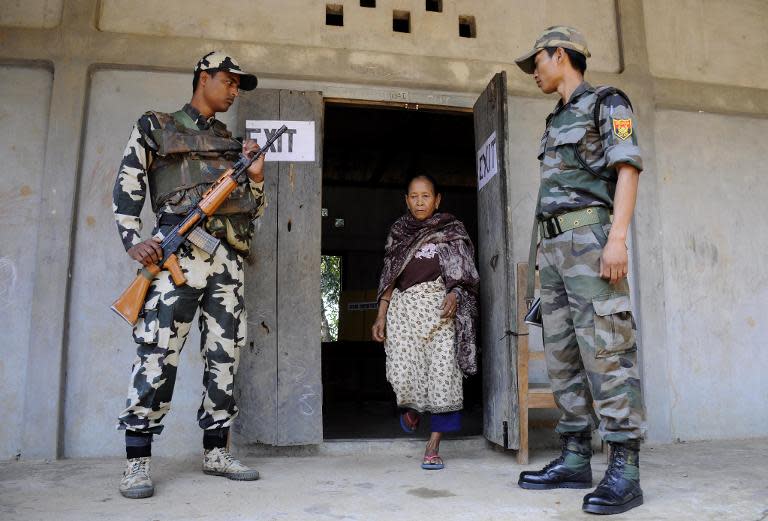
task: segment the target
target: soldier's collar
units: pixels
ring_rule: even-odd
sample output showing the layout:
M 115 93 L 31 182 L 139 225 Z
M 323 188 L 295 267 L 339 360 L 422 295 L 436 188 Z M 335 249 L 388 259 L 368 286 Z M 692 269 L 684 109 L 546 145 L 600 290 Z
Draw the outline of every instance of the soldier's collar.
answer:
M 212 115 L 209 119 L 205 117 L 192 105 L 188 103 L 183 106 L 183 111 L 187 113 L 198 126 L 200 128 L 204 130 L 210 128 L 213 123 L 214 123 L 215 119 Z
M 585 93 L 589 92 L 593 92 L 595 90 L 587 81 L 582 81 L 582 83 L 575 89 L 570 98 L 569 103 L 573 101 L 580 96 Z
M 582 94 L 589 92 L 594 92 L 595 89 L 586 81 L 582 81 L 582 83 L 573 91 L 567 104 L 563 104 L 562 99 L 558 101 L 558 102 L 552 114 L 554 115 L 560 111 L 566 106 L 571 104 L 577 100 Z

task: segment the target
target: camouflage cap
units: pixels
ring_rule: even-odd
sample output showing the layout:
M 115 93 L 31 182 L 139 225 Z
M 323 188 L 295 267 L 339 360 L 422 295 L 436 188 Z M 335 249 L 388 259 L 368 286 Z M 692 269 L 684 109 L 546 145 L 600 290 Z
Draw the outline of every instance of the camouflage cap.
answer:
M 561 47 L 565 49 L 570 49 L 582 54 L 587 58 L 591 56 L 587 47 L 587 43 L 585 38 L 581 32 L 574 28 L 566 26 L 553 26 L 544 30 L 540 36 L 536 41 L 532 50 L 515 60 L 518 66 L 527 74 L 533 74 L 535 69 L 535 57 L 539 51 L 548 47 Z
M 197 63 L 194 69 L 195 73 L 202 71 L 207 71 L 213 69 L 227 71 L 231 73 L 239 75 L 241 77 L 239 89 L 246 91 L 250 91 L 256 88 L 258 81 L 256 76 L 243 71 L 236 60 L 222 51 L 212 51 L 201 58 Z

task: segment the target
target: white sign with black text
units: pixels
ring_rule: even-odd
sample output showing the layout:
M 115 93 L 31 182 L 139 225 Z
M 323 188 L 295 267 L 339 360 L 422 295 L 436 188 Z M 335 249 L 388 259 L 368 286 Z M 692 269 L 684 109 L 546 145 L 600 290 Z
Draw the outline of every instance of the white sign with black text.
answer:
M 255 139 L 261 146 L 274 135 L 282 125 L 286 125 L 287 129 L 272 145 L 266 154 L 266 162 L 280 161 L 309 162 L 315 161 L 315 121 L 287 121 L 265 120 L 246 120 L 246 131 L 250 139 Z
M 477 165 L 478 187 L 478 191 L 482 189 L 498 172 L 497 151 L 497 143 L 496 132 L 494 131 L 480 148 L 477 152 Z

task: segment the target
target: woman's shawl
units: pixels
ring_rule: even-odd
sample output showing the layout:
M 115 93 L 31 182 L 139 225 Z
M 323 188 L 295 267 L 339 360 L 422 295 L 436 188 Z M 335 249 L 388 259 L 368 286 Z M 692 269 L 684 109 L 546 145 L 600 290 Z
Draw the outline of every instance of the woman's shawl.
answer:
M 463 224 L 450 213 L 437 213 L 423 221 L 416 220 L 409 212 L 397 220 L 392 226 L 386 242 L 384 265 L 380 279 L 377 300 L 381 297 L 386 289 L 393 284 L 413 256 L 424 244 L 431 243 L 437 244 L 441 273 L 447 291 L 454 291 L 457 295 L 457 309 L 455 317 L 455 345 L 457 360 L 460 368 L 467 375 L 476 374 L 477 368 L 476 324 L 478 314 L 477 299 L 479 284 L 479 277 L 474 261 L 474 248 Z

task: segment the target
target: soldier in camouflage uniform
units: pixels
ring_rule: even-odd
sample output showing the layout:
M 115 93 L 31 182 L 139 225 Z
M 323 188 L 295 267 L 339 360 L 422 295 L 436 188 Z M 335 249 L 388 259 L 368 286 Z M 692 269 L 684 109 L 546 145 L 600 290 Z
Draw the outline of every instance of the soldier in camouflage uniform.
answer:
M 126 430 L 127 467 L 118 490 L 127 498 L 150 497 L 155 492 L 150 475 L 151 437 L 163 430 L 162 420 L 170 408 L 179 357 L 196 312 L 200 309 L 201 353 L 204 361 L 203 398 L 198 413 L 198 422 L 203 431 L 203 472 L 239 480 L 256 480 L 259 474 L 233 458 L 227 448 L 229 428 L 238 411 L 233 395 L 233 383 L 238 364 L 239 352 L 245 341 L 247 323 L 244 299 L 243 256 L 248 254 L 254 228 L 252 222 L 264 212 L 263 156 L 248 169 L 248 183 L 237 188 L 230 197 L 205 224 L 206 231 L 222 241 L 212 255 L 187 242 L 178 253 L 179 263 L 188 281 L 185 285 L 175 286 L 168 271 L 161 271 L 153 280 L 133 334 L 138 345 L 126 407 L 119 417 L 118 428 Z M 252 90 L 257 84 L 256 77 L 243 71 L 234 59 L 221 52 L 211 52 L 201 59 L 194 69 L 193 96 L 190 102 L 173 114 L 147 112 L 138 120 L 129 138 L 113 191 L 113 208 L 120 236 L 129 255 L 146 266 L 159 261 L 162 255 L 158 242 L 197 203 L 204 192 L 242 153 L 250 154 L 259 149 L 254 141 L 238 142 L 214 115 L 229 108 L 241 90 Z M 142 241 L 140 215 L 148 189 L 157 222 L 152 238 Z
M 635 119 L 629 101 L 622 92 L 610 87 L 593 87 L 582 79 L 589 53 L 584 37 L 574 28 L 559 26 L 547 28 L 529 53 L 515 61 L 525 73 L 532 74 L 542 92 L 560 94 L 561 99 L 546 121 L 546 129 L 540 143 L 541 180 L 536 215 L 541 242 L 538 249 L 545 356 L 555 400 L 562 414 L 557 427 L 563 447 L 561 456 L 540 471 L 522 473 L 518 484 L 525 489 L 591 488 L 591 431 L 597 427 L 603 440 L 611 445 L 610 465 L 598 488 L 584 498 L 584 511 L 605 514 L 624 512 L 644 502 L 639 482 L 639 444 L 643 436 L 644 410 L 639 374 L 635 325 L 632 315 L 627 275 L 628 256 L 625 242 L 634 207 L 642 161 L 637 142 Z

